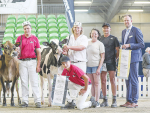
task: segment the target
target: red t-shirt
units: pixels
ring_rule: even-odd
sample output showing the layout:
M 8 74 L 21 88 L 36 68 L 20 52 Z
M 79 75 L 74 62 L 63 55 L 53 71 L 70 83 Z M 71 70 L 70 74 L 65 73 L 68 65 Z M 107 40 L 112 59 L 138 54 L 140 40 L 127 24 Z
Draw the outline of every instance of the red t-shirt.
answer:
M 20 45 L 21 47 L 21 55 L 19 59 L 32 58 L 36 58 L 35 48 L 36 50 L 36 48 L 40 48 L 40 46 L 38 38 L 36 36 L 32 35 L 28 38 L 27 39 L 23 33 L 22 38 L 22 45 Z M 21 36 L 19 36 L 16 41 L 16 42 L 20 42 L 21 38 Z
M 85 74 L 81 69 L 76 66 L 71 64 L 70 66 L 70 70 L 69 71 L 66 69 L 63 70 L 62 75 L 65 76 L 69 76 L 69 80 L 74 83 L 82 86 L 85 86 L 84 79 L 82 78 L 83 74 L 84 76 Z M 89 77 L 89 84 L 91 84 L 91 81 Z

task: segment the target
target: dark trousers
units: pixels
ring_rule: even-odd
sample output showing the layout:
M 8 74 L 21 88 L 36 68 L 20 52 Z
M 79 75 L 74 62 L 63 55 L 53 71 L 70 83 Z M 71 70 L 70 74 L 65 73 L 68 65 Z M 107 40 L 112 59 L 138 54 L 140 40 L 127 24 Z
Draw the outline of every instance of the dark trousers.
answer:
M 139 85 L 138 76 L 139 62 L 133 62 L 135 63 L 131 63 L 130 66 L 130 71 L 129 76 L 127 81 L 126 79 L 126 83 L 127 91 L 126 100 L 131 103 L 137 103 L 138 102 L 139 94 Z

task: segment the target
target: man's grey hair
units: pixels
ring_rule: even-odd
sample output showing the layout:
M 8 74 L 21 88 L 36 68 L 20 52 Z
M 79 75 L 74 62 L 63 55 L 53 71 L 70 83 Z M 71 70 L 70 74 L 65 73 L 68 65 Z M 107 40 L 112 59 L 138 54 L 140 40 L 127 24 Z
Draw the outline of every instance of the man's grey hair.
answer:
M 128 14 L 124 15 L 123 17 L 129 16 L 131 19 L 132 21 L 132 16 Z

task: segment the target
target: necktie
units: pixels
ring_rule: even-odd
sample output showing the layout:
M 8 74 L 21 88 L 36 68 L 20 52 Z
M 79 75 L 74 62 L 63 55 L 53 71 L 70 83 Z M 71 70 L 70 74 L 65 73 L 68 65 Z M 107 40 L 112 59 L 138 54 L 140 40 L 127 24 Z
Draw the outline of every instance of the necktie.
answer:
M 126 32 L 124 39 L 124 45 L 126 43 L 129 32 L 129 29 L 127 29 Z

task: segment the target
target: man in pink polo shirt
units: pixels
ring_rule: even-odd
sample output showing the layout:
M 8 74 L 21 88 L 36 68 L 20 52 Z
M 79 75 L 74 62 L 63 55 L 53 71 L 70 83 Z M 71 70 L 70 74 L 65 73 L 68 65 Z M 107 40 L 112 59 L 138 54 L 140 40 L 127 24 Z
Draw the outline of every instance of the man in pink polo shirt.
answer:
M 40 93 L 38 85 L 38 72 L 40 72 L 40 64 L 41 58 L 40 45 L 37 37 L 31 34 L 31 26 L 30 22 L 27 21 L 23 23 L 24 34 L 18 37 L 15 43 L 20 42 L 20 48 L 19 46 L 20 53 L 19 57 L 20 61 L 19 68 L 19 72 L 21 80 L 22 90 L 22 105 L 21 103 L 20 107 L 28 107 L 28 98 L 29 94 L 28 85 L 29 78 L 30 78 L 30 82 L 31 84 L 34 97 L 35 104 L 37 108 L 40 108 L 41 106 L 41 102 Z M 36 59 L 37 57 L 37 61 Z
M 91 97 L 90 101 L 86 102 L 85 102 L 91 90 L 91 80 L 89 78 L 81 69 L 74 65 L 72 65 L 70 60 L 69 57 L 65 56 L 64 55 L 61 59 L 62 66 L 65 68 L 62 73 L 62 75 L 67 76 L 69 76 L 69 80 L 70 80 L 68 83 L 68 87 L 69 91 L 72 90 L 75 94 L 73 95 L 75 96 L 71 95 L 70 94 L 70 99 L 68 99 L 68 103 L 63 107 L 61 108 L 64 109 L 74 109 L 75 107 L 74 99 L 75 101 L 76 99 L 76 104 L 77 108 L 81 110 L 85 108 L 92 107 L 96 107 L 97 104 L 94 97 Z M 78 98 L 76 98 L 76 93 L 79 93 Z M 69 98 L 69 95 L 67 95 L 68 96 Z

